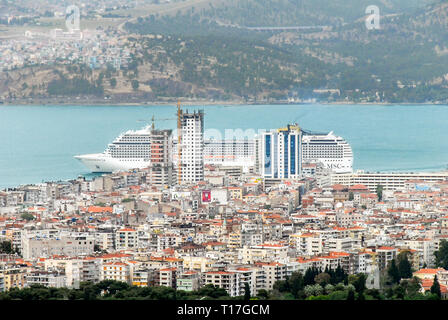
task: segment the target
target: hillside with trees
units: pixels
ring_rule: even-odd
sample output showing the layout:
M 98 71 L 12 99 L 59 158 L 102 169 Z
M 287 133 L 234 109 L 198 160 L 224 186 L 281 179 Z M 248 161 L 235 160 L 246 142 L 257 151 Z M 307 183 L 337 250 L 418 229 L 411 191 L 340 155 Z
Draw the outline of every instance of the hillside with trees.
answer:
M 394 7 L 377 4 L 384 9 L 380 30 L 367 30 L 364 19 L 363 4 L 348 6 L 358 13 L 358 18 L 339 15 L 340 23 L 333 23 L 329 28 L 316 30 L 259 32 L 233 26 L 240 23 L 231 19 L 225 23 L 218 19 L 218 12 L 227 12 L 230 18 L 234 16 L 229 9 L 219 8 L 188 13 L 184 15 L 141 18 L 140 23 L 126 25 L 129 31 L 143 35 L 158 34 L 183 40 L 194 45 L 186 45 L 180 50 L 172 47 L 170 40 L 160 44 L 167 56 L 180 70 L 180 80 L 195 85 L 221 89 L 237 96 L 249 96 L 253 99 L 263 99 L 258 94 L 261 88 L 271 92 L 272 97 L 284 97 L 288 95 L 331 89 L 339 90 L 339 95 L 307 94 L 324 101 L 381 102 L 391 103 L 410 102 L 420 103 L 448 101 L 448 55 L 443 42 L 448 21 L 448 4 L 442 2 L 415 10 L 416 3 L 407 2 L 408 6 L 403 9 L 403 3 L 398 1 Z M 247 21 L 259 26 L 266 26 L 269 20 L 262 13 L 256 14 L 257 6 L 280 17 L 285 13 L 292 17 L 294 1 L 279 1 L 275 10 L 267 10 L 274 5 L 256 1 L 243 1 L 235 5 L 235 11 L 242 15 L 250 13 L 265 22 L 260 24 L 247 15 Z M 387 10 L 403 10 L 398 14 L 386 15 Z M 287 18 L 273 21 L 271 26 L 277 26 Z M 260 48 L 264 48 L 262 54 L 253 55 Z M 233 87 L 227 85 L 230 80 L 235 79 Z M 320 4 L 323 13 L 329 8 Z M 330 10 L 336 17 L 338 10 Z M 347 14 L 352 10 L 342 10 Z M 307 0 L 302 5 L 307 6 Z
M 242 103 L 269 103 L 311 100 L 327 103 L 448 103 L 448 46 L 444 45 L 448 26 L 448 2 L 439 0 L 342 1 L 306 0 L 238 0 L 211 2 L 199 8 L 192 7 L 176 14 L 155 14 L 143 16 L 124 24 L 127 49 L 131 52 L 130 64 L 116 71 L 111 65 L 101 69 L 92 69 L 87 65 L 74 61 L 71 65 L 59 64 L 52 66 L 30 66 L 0 74 L 0 89 L 6 102 L 33 99 L 37 101 L 53 100 L 62 101 L 89 99 L 109 102 L 153 102 L 182 100 L 187 101 L 216 101 Z M 381 20 L 380 30 L 367 30 L 365 23 L 367 5 L 379 5 Z M 277 30 L 259 31 L 248 28 L 255 27 L 309 26 L 313 28 L 298 30 Z

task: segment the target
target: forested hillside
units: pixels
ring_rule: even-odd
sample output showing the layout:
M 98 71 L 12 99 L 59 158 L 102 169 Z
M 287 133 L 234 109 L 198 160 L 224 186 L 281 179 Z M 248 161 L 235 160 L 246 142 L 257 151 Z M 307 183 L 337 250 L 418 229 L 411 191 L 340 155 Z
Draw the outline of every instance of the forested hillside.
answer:
M 181 36 L 188 40 L 187 44 L 181 51 L 166 47 L 166 56 L 179 66 L 182 81 L 202 86 L 209 86 L 257 99 L 264 99 L 257 94 L 264 91 L 271 91 L 271 97 L 306 92 L 306 98 L 313 97 L 327 101 L 380 102 L 439 102 L 448 100 L 448 51 L 444 44 L 448 25 L 448 5 L 445 1 L 415 9 L 424 2 L 410 1 L 376 1 L 382 13 L 380 30 L 368 30 L 365 25 L 363 8 L 374 3 L 366 1 L 347 1 L 342 3 L 325 1 L 286 1 L 243 0 L 232 6 L 230 1 L 224 6 L 196 12 L 192 9 L 189 13 L 175 17 L 159 17 L 151 16 L 127 26 L 130 31 L 140 34 L 160 34 L 168 36 Z M 285 30 L 258 32 L 240 26 L 270 26 L 293 25 L 291 17 L 298 17 L 309 10 L 320 8 L 319 19 L 306 23 L 332 24 L 328 28 L 294 31 Z M 325 89 L 333 89 L 333 95 L 320 94 Z M 253 52 L 261 53 L 260 47 L 269 48 L 256 57 Z
M 38 67 L 19 70 L 0 76 L 0 89 L 9 90 L 6 97 L 35 97 L 91 96 L 120 101 L 149 101 L 172 100 L 176 98 L 241 102 L 265 102 L 308 101 L 360 103 L 448 103 L 448 97 L 448 16 L 448 1 L 426 0 L 240 0 L 220 1 L 203 2 L 199 8 L 191 6 L 175 14 L 158 14 L 144 15 L 123 25 L 126 32 L 127 46 L 132 54 L 132 62 L 127 67 L 117 71 L 112 68 L 92 70 L 84 65 L 58 65 L 45 69 Z M 365 24 L 365 8 L 370 5 L 378 5 L 381 14 L 380 29 L 368 30 Z M 284 29 L 254 30 L 253 27 L 289 27 L 310 27 L 297 30 Z M 9 88 L 22 88 L 13 92 Z

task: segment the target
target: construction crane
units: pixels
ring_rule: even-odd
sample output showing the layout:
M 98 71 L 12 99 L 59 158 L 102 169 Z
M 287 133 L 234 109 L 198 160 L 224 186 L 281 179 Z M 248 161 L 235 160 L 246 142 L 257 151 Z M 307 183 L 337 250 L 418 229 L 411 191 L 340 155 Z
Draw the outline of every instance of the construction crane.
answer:
M 154 131 L 155 127 L 155 121 L 162 121 L 177 120 L 177 118 L 155 118 L 154 114 L 151 119 L 151 127 Z M 136 120 L 139 122 L 145 122 L 148 120 L 138 119 L 140 120 Z
M 328 132 L 318 132 L 305 129 L 301 128 L 302 133 L 305 135 L 327 135 L 330 133 Z

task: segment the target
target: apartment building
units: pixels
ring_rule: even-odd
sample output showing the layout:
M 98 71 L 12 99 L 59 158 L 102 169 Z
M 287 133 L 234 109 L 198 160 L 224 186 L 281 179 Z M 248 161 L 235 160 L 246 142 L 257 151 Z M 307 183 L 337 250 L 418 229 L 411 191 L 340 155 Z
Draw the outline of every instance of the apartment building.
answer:
M 181 240 L 179 235 L 173 234 L 159 234 L 157 238 L 157 250 L 159 251 L 164 250 L 170 248 L 177 247 L 180 243 Z
M 199 272 L 190 270 L 191 271 L 186 271 L 182 274 L 176 279 L 176 286 L 177 290 L 190 291 L 194 291 L 198 290 L 201 286 L 201 275 Z
M 376 249 L 376 261 L 379 269 L 382 270 L 386 269 L 389 265 L 389 264 L 392 260 L 397 258 L 397 254 L 398 250 L 399 249 L 391 247 L 383 246 Z
M 254 265 L 260 267 L 262 272 L 261 273 L 261 277 L 258 278 L 260 281 L 264 273 L 264 290 L 272 290 L 275 282 L 285 280 L 287 272 L 287 268 L 286 264 L 275 262 L 259 262 Z
M 26 286 L 28 287 L 34 285 L 42 285 L 46 287 L 61 288 L 66 287 L 67 281 L 65 273 L 60 273 L 56 271 L 51 271 L 36 270 L 29 272 L 26 276 Z
M 152 127 L 150 138 L 150 165 L 144 170 L 147 172 L 146 177 L 146 183 L 155 186 L 166 187 L 170 186 L 176 181 L 174 175 L 173 166 L 171 153 L 172 149 L 171 143 L 172 139 L 171 134 L 173 130 L 156 130 Z
M 41 238 L 37 236 L 35 237 L 22 239 L 22 244 L 23 248 L 22 255 L 24 259 L 30 259 L 42 257 L 45 258 L 55 255 L 74 256 L 86 256 L 92 254 L 94 251 L 94 238 L 90 236 L 65 236 L 50 238 Z
M 112 252 L 115 248 L 115 244 L 116 234 L 117 233 L 112 230 L 100 230 L 102 231 L 95 232 L 94 235 L 95 240 L 95 244 L 98 245 L 101 250 L 104 250 L 108 252 Z
M 218 287 L 226 290 L 231 297 L 239 296 L 240 292 L 240 288 L 239 277 L 236 272 L 220 271 L 210 271 L 203 274 L 203 284 L 206 285 L 211 284 Z
M 159 269 L 153 268 L 140 267 L 133 270 L 132 283 L 132 285 L 142 287 L 150 287 L 154 286 L 159 283 Z
M 322 253 L 324 249 L 323 245 L 324 241 L 322 237 L 316 234 L 310 233 L 304 233 L 298 235 L 296 234 L 290 235 L 290 243 L 295 246 L 299 255 L 310 256 L 318 255 Z
M 213 264 L 213 261 L 207 257 L 199 256 L 192 256 L 188 255 L 190 256 L 184 256 L 183 259 L 183 269 L 186 270 L 192 270 L 202 272 L 212 271 L 211 270 Z
M 173 268 L 166 268 L 160 269 L 159 284 L 161 286 L 176 288 L 177 282 L 177 268 L 171 267 Z
M 125 250 L 137 248 L 138 240 L 138 235 L 137 230 L 130 228 L 121 228 L 123 229 L 119 229 L 116 233 L 115 242 L 115 246 L 116 250 Z
M 132 269 L 131 265 L 126 263 L 120 262 L 111 262 L 102 264 L 101 276 L 101 280 L 113 280 L 125 282 L 129 284 L 133 283 L 132 282 Z
M 27 270 L 26 268 L 8 264 L 0 264 L 0 274 L 3 278 L 3 283 L 4 291 L 7 291 L 15 287 L 20 288 L 24 288 L 26 283 L 26 278 Z
M 334 238 L 326 239 L 324 243 L 325 252 L 337 251 L 340 252 L 347 252 L 352 250 L 361 241 L 357 241 L 349 237 L 345 238 Z
M 245 247 L 238 249 L 238 258 L 241 263 L 246 264 L 254 264 L 255 262 L 272 261 L 286 261 L 287 257 L 288 246 L 280 244 L 263 244 L 249 247 Z

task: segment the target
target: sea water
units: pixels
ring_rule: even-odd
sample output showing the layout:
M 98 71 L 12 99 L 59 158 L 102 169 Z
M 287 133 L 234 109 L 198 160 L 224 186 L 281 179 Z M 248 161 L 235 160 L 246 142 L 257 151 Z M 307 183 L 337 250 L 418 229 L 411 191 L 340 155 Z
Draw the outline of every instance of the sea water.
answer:
M 354 155 L 354 168 L 374 172 L 404 171 L 409 172 L 446 170 L 448 163 L 448 106 L 442 105 L 314 105 L 209 105 L 183 106 L 184 111 L 204 110 L 205 114 L 204 126 L 206 133 L 215 128 L 225 135 L 226 129 L 240 129 L 248 132 L 282 127 L 289 123 L 297 123 L 304 129 L 320 132 L 327 132 L 331 131 L 347 140 L 352 147 Z M 163 129 L 176 129 L 176 106 L 159 105 L 153 106 L 8 106 L 0 106 L 0 188 L 11 187 L 26 184 L 73 179 L 81 175 L 89 175 L 87 169 L 77 160 L 73 158 L 74 155 L 103 152 L 107 146 L 122 132 L 131 129 L 139 129 L 150 123 L 154 115 L 156 128 Z

